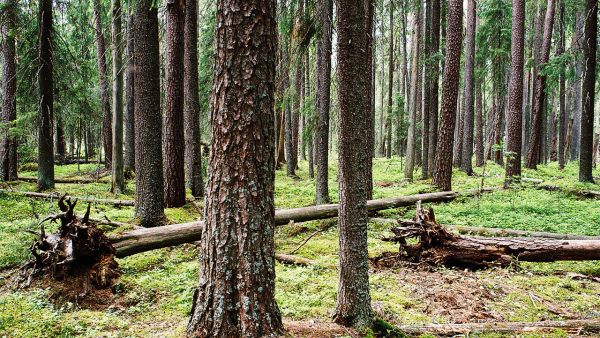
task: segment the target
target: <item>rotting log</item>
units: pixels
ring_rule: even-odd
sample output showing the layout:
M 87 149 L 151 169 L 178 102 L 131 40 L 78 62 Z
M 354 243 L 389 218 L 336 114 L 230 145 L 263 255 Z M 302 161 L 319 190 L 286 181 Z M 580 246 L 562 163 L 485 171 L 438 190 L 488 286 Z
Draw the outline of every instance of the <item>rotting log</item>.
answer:
M 413 220 L 399 227 L 390 228 L 395 236 L 381 239 L 400 244 L 399 253 L 386 253 L 372 260 L 376 265 L 385 266 L 398 260 L 413 263 L 423 263 L 435 266 L 453 266 L 475 268 L 485 268 L 495 266 L 507 266 L 519 261 L 542 262 L 550 262 L 562 260 L 600 260 L 600 240 L 566 240 L 535 238 L 509 237 L 497 237 L 491 238 L 462 236 L 450 233 L 443 225 L 438 224 L 435 220 L 433 209 L 424 210 L 418 202 L 416 215 Z M 408 244 L 408 239 L 417 239 L 417 244 Z
M 54 181 L 55 183 L 66 184 L 78 184 L 101 183 L 108 183 L 108 181 L 105 181 L 101 179 L 103 177 L 97 179 L 95 178 L 88 178 L 82 177 L 80 178 L 55 178 Z M 24 182 L 35 183 L 37 182 L 37 178 L 33 177 L 19 177 L 19 180 Z
M 541 333 L 550 333 L 556 330 L 562 330 L 571 335 L 587 335 L 600 332 L 600 319 L 590 319 L 588 320 L 573 320 L 551 321 L 529 322 L 495 322 L 452 324 L 433 324 L 421 326 L 414 326 L 408 325 L 396 327 L 400 331 L 410 335 L 431 334 L 438 336 L 448 336 L 463 335 L 489 333 L 512 334 Z
M 305 266 L 313 265 L 316 264 L 312 260 L 305 258 L 288 254 L 275 253 L 275 259 L 281 263 L 284 264 L 294 265 Z
M 117 251 L 117 257 L 123 257 L 150 250 L 192 242 L 200 240 L 203 224 L 202 220 L 181 224 L 175 224 L 150 228 L 140 229 L 122 233 L 110 238 Z M 337 204 L 323 205 L 289 209 L 280 209 L 275 211 L 275 225 L 285 225 L 291 221 L 298 222 L 331 218 L 336 217 L 338 212 Z M 458 193 L 449 191 L 398 197 L 367 201 L 369 211 L 375 211 L 404 206 L 413 205 L 419 201 L 430 202 L 438 202 L 449 201 L 457 197 Z
M 561 187 L 554 185 L 541 185 L 536 188 L 543 190 L 550 191 L 557 191 L 583 198 L 598 199 L 600 199 L 600 191 L 587 190 L 565 189 Z
M 447 228 L 460 234 L 473 235 L 488 237 L 524 237 L 547 238 L 556 239 L 579 240 L 600 240 L 600 236 L 588 236 L 571 234 L 555 233 L 551 232 L 531 231 L 519 230 L 500 228 L 493 228 L 472 226 L 450 225 L 443 225 Z M 369 218 L 369 221 L 387 224 L 391 224 L 416 226 L 419 223 L 409 220 L 397 220 L 381 218 Z
M 107 204 L 112 205 L 117 207 L 128 206 L 134 206 L 134 201 L 132 200 L 101 199 L 85 197 L 66 196 L 65 195 L 66 199 L 77 200 L 83 202 L 93 203 L 100 204 Z M 51 199 L 58 199 L 62 196 L 57 193 L 44 193 L 23 191 L 0 189 L 0 193 L 15 194 L 21 195 L 32 198 Z

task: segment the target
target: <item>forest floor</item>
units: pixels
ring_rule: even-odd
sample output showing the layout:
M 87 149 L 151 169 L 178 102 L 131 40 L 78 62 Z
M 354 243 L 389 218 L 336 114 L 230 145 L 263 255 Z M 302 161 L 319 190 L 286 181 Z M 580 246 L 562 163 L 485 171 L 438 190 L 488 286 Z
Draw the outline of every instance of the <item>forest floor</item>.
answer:
M 151 251 L 118 260 L 123 274 L 115 288 L 116 293 L 94 303 L 83 306 L 61 301 L 45 284 L 23 289 L 14 289 L 10 278 L 28 258 L 28 247 L 36 237 L 24 230 L 39 231 L 37 223 L 46 216 L 58 213 L 56 201 L 36 200 L 10 194 L 0 194 L 0 336 L 17 337 L 55 337 L 59 336 L 114 337 L 178 337 L 183 336 L 190 309 L 193 291 L 198 281 L 197 249 L 192 244 Z M 522 264 L 517 268 L 476 271 L 445 269 L 430 270 L 410 268 L 371 269 L 370 282 L 373 308 L 378 316 L 394 324 L 456 323 L 490 321 L 531 321 L 600 318 L 600 282 L 600 261 Z M 591 235 L 600 235 L 600 202 L 592 199 L 582 199 L 568 193 L 539 190 L 531 183 L 524 182 L 517 189 L 499 190 L 477 197 L 464 197 L 449 203 L 434 205 L 438 221 L 445 224 L 466 225 Z M 311 325 L 323 329 L 321 336 L 345 334 L 330 323 L 336 300 L 338 252 L 337 229 L 333 226 L 319 232 L 294 254 L 311 259 L 317 263 L 307 267 L 276 264 L 276 297 L 282 314 L 292 331 L 291 336 L 309 335 Z M 400 159 L 395 158 L 374 160 L 374 199 L 434 191 L 428 179 L 410 183 L 404 182 Z M 287 178 L 284 170 L 278 170 L 276 176 L 276 208 L 305 207 L 314 203 L 315 181 L 308 178 L 306 162 L 300 162 L 299 179 Z M 572 189 L 600 190 L 600 185 L 577 183 L 577 163 L 570 164 L 560 172 L 555 162 L 534 171 L 524 170 L 524 177 L 543 179 L 545 183 Z M 335 220 L 324 220 L 277 227 L 276 252 L 291 252 L 305 239 Z M 455 170 L 453 184 L 454 190 L 463 191 L 480 187 L 502 187 L 504 172 L 500 166 L 488 162 L 485 168 L 475 168 L 477 176 L 469 177 Z M 109 178 L 103 178 L 100 182 L 88 184 L 57 184 L 56 191 L 73 195 L 103 198 L 133 199 L 134 182 L 128 181 L 128 193 L 116 197 L 109 192 Z M 381 236 L 388 235 L 389 224 L 369 223 L 369 254 L 372 258 L 385 251 L 397 251 L 397 246 L 380 241 Z M 133 207 L 116 207 L 92 204 L 92 218 L 107 216 L 113 221 L 132 222 Z M 201 218 L 198 208 L 191 204 L 181 208 L 165 210 L 170 222 L 178 223 Z M 56 177 L 89 176 L 96 164 L 56 166 Z M 414 206 L 381 212 L 377 217 L 409 219 L 414 213 Z M 330 168 L 330 194 L 337 201 L 337 166 Z M 9 188 L 34 192 L 35 183 L 13 183 Z M 36 177 L 36 171 L 19 173 L 24 177 Z M 128 230 L 125 226 L 117 229 L 106 227 L 107 231 L 116 232 Z M 553 336 L 567 336 L 565 332 L 556 331 Z M 80 205 L 77 210 L 82 214 L 85 206 Z M 600 176 L 598 168 L 593 175 Z

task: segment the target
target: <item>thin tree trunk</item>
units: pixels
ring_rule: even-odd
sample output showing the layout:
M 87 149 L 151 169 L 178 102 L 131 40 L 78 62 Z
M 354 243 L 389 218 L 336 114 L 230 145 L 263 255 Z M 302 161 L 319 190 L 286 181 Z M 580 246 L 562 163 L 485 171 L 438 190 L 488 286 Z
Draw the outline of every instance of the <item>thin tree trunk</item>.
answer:
M 135 136 L 134 127 L 135 123 L 134 112 L 135 99 L 134 84 L 135 71 L 134 64 L 134 17 L 131 13 L 128 18 L 127 33 L 127 51 L 125 77 L 125 93 L 126 109 L 124 117 L 124 141 L 125 145 L 124 156 L 124 170 L 127 176 L 131 176 L 131 172 L 135 171 Z
M 585 63 L 582 88 L 582 104 L 581 127 L 580 155 L 579 162 L 579 182 L 594 182 L 592 173 L 593 165 L 593 159 L 594 113 L 596 72 L 597 28 L 598 7 L 597 0 L 588 0 L 587 4 L 585 22 L 583 46 L 583 52 Z
M 104 35 L 102 30 L 101 11 L 101 5 L 100 0 L 94 0 L 94 6 L 93 10 L 94 14 L 94 26 L 96 39 L 98 71 L 98 76 L 100 91 L 100 104 L 103 118 L 102 129 L 102 136 L 103 148 L 106 160 L 105 165 L 106 169 L 111 168 L 112 160 L 112 117 L 110 103 L 108 80 L 108 74 L 106 58 L 106 49 Z
M 432 183 L 443 190 L 451 190 L 452 168 L 452 160 L 453 134 L 456 121 L 456 106 L 460 76 L 460 58 L 462 46 L 462 1 L 458 0 L 449 0 L 448 5 L 446 43 L 446 53 L 444 65 L 443 86 L 441 112 L 441 123 L 439 131 L 439 138 L 436 152 L 435 167 Z
M 16 103 L 16 90 L 17 86 L 16 71 L 16 54 L 15 37 L 17 29 L 17 0 L 5 0 L 3 3 L 5 11 L 1 29 L 2 43 L 1 47 L 3 63 L 2 72 L 2 105 L 0 133 L 0 179 L 6 181 L 12 181 L 17 180 L 17 138 L 9 134 L 9 129 L 16 121 L 17 116 Z
M 511 53 L 511 74 L 508 89 L 507 135 L 507 158 L 505 187 L 508 187 L 515 178 L 519 179 L 521 175 L 522 119 L 523 97 L 523 78 L 524 56 L 524 37 L 525 7 L 524 0 L 512 0 L 513 11 L 512 26 Z
M 66 159 L 66 148 L 65 135 L 63 119 L 59 116 L 55 117 L 56 125 L 56 142 L 55 140 L 56 148 L 56 152 L 57 162 L 64 163 Z M 57 89 L 54 93 L 56 94 Z
M 565 166 L 565 154 L 567 126 L 566 127 L 567 119 L 567 112 L 565 99 L 566 95 L 565 84 L 565 72 L 562 68 L 560 72 L 559 87 L 559 124 L 558 147 L 558 154 L 559 168 L 562 170 Z M 559 17 L 559 30 L 560 34 L 558 46 L 557 56 L 561 56 L 564 54 L 565 42 L 565 24 L 564 20 L 565 8 L 565 2 L 564 0 L 560 2 Z
M 418 83 L 420 78 L 419 55 L 421 32 L 421 5 L 419 1 L 415 10 L 415 21 L 413 24 L 414 30 L 413 30 L 411 51 L 412 55 L 411 73 L 410 96 L 407 139 L 406 154 L 406 159 L 404 171 L 405 178 L 412 180 L 413 179 L 416 151 L 416 140 L 417 136 L 416 127 L 418 110 Z
M 374 21 L 375 5 L 373 0 L 363 0 L 366 16 L 365 27 L 365 31 L 367 35 L 366 46 L 368 55 L 367 56 L 367 72 L 366 76 L 369 82 L 369 87 L 368 96 L 371 114 L 370 113 L 369 124 L 368 147 L 372 154 L 367 160 L 366 168 L 367 192 L 367 198 L 371 199 L 373 195 L 373 172 L 372 163 L 375 152 L 375 68 L 375 45 L 374 41 L 375 29 Z M 329 40 L 329 50 L 331 50 L 331 37 Z M 333 10 L 329 10 L 330 16 L 331 16 Z M 329 56 L 329 68 L 331 60 Z
M 460 167 L 462 160 L 462 153 L 463 131 L 464 124 L 463 121 L 464 111 L 462 110 L 461 92 L 459 88 L 459 92 L 457 100 L 457 106 L 456 110 L 457 112 L 457 116 L 454 134 L 453 157 L 453 167 Z M 462 95 L 464 98 L 464 93 Z
M 570 148 L 570 160 L 578 160 L 580 152 L 581 127 L 582 113 L 582 84 L 581 80 L 583 75 L 583 61 L 579 53 L 583 48 L 582 15 L 584 21 L 585 19 L 586 13 L 576 12 L 575 17 L 575 23 L 574 32 L 572 38 L 571 49 L 575 56 L 574 62 L 575 66 L 575 72 L 572 85 L 573 95 L 573 110 L 572 117 L 573 121 Z
M 38 141 L 38 179 L 37 186 L 38 190 L 54 189 L 54 153 L 53 130 L 53 44 L 52 37 L 53 25 L 52 0 L 40 0 L 39 5 L 39 25 L 40 29 L 39 42 L 39 62 L 38 77 L 39 99 L 39 118 Z
M 314 144 L 315 122 L 316 117 L 314 112 L 312 110 L 307 114 L 305 128 L 307 129 L 303 136 L 304 136 L 306 146 L 307 150 L 308 170 L 309 178 L 315 178 L 314 169 Z M 310 51 L 308 48 L 305 57 L 305 85 L 304 83 L 305 101 L 310 101 L 312 94 L 311 86 L 310 67 Z
M 438 140 L 438 114 L 439 100 L 438 96 L 439 86 L 439 62 L 436 62 L 432 67 L 430 93 L 431 91 L 430 98 L 431 101 L 430 106 L 429 126 L 428 159 L 428 176 L 432 176 L 435 166 L 436 149 Z M 432 0 L 431 31 L 432 29 L 431 44 L 432 53 L 439 53 L 440 37 L 440 0 Z
M 187 336 L 202 337 L 268 337 L 278 335 L 282 330 L 281 316 L 275 300 L 274 217 L 274 111 L 276 36 L 275 4 L 273 0 L 254 2 L 239 0 L 218 0 L 215 39 L 215 69 L 213 83 L 213 102 L 211 118 L 211 139 L 221 141 L 211 143 L 209 174 L 207 178 L 206 224 L 202 231 L 200 265 L 200 280 L 194 296 L 192 315 L 187 327 Z
M 422 145 L 422 166 L 421 175 L 422 179 L 426 179 L 428 176 L 429 159 L 428 155 L 429 147 L 429 129 L 431 113 L 430 111 L 431 107 L 431 84 L 432 80 L 431 75 L 432 62 L 430 60 L 432 54 L 431 38 L 432 32 L 431 22 L 432 2 L 427 0 L 426 4 L 425 27 L 424 56 L 426 60 L 429 60 L 424 66 L 423 110 L 421 135 Z
M 474 91 L 475 85 L 474 69 L 475 57 L 476 14 L 476 8 L 475 0 L 468 0 L 467 11 L 467 24 L 465 48 L 465 86 L 463 110 L 463 132 L 464 138 L 462 146 L 462 153 L 461 170 L 465 172 L 469 175 L 473 174 L 472 164 L 474 132 L 474 107 L 475 95 Z
M 475 139 L 474 144 L 475 148 L 476 166 L 481 167 L 485 164 L 484 151 L 484 142 L 483 131 L 484 127 L 483 110 L 483 106 L 482 81 L 478 81 L 476 88 L 476 99 L 475 112 L 476 116 L 475 131 Z
M 137 0 L 135 10 L 135 23 L 134 46 L 136 75 L 134 79 L 136 96 L 135 100 L 136 184 L 136 215 L 142 226 L 150 226 L 161 224 L 164 219 L 164 192 L 162 142 L 162 118 L 160 100 L 160 79 L 159 56 L 158 23 L 158 10 L 153 0 Z
M 392 0 L 389 0 L 389 29 L 388 74 L 388 89 L 387 112 L 385 121 L 386 127 L 386 157 L 391 158 L 392 151 L 391 147 L 392 143 L 392 125 L 393 103 L 394 60 L 394 19 L 393 15 L 394 11 L 394 5 Z
M 112 119 L 112 185 L 111 189 L 113 193 L 121 193 L 125 190 L 123 147 L 123 77 L 122 68 L 122 48 L 121 44 L 122 38 L 121 22 L 122 17 L 121 0 L 112 0 L 112 19 L 111 24 L 112 58 L 113 62 L 112 66 L 113 72 L 113 104 L 112 108 L 113 114 Z

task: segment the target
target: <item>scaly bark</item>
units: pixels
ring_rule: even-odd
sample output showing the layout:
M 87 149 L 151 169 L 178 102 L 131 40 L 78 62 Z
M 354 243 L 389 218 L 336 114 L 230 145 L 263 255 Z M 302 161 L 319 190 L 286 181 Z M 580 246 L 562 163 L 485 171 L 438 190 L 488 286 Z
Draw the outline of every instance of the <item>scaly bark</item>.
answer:
M 429 127 L 428 148 L 428 176 L 432 176 L 434 169 L 436 150 L 438 138 L 438 117 L 439 97 L 438 93 L 439 89 L 439 62 L 437 62 L 432 66 L 430 92 Z M 432 53 L 438 53 L 440 44 L 440 0 L 432 0 L 431 15 L 431 47 Z

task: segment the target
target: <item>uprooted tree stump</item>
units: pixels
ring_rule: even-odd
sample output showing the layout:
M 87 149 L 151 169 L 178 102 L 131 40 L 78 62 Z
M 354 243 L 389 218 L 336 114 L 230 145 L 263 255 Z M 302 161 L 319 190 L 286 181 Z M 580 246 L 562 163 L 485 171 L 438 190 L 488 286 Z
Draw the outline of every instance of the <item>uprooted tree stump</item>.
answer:
M 475 268 L 486 268 L 496 266 L 505 267 L 519 261 L 542 262 L 549 262 L 563 260 L 600 260 L 600 240 L 564 240 L 522 237 L 498 237 L 492 238 L 463 236 L 451 233 L 442 225 L 436 222 L 433 209 L 424 209 L 418 202 L 416 214 L 412 221 L 399 221 L 400 226 L 391 228 L 395 236 L 382 238 L 382 240 L 400 244 L 399 253 L 386 253 L 374 259 L 375 265 L 389 265 L 390 261 L 402 261 L 412 263 L 424 263 L 434 266 L 449 266 Z M 412 239 L 416 240 L 415 244 L 408 243 Z
M 22 269 L 23 276 L 27 276 L 27 286 L 34 280 L 50 280 L 52 285 L 64 285 L 62 293 L 72 294 L 76 300 L 85 297 L 89 291 L 103 289 L 111 289 L 115 282 L 121 274 L 115 259 L 116 252 L 111 243 L 102 230 L 98 229 L 94 223 L 89 220 L 90 205 L 88 204 L 87 210 L 83 218 L 76 217 L 74 210 L 77 202 L 72 202 L 63 195 L 58 202 L 61 214 L 50 217 L 42 221 L 39 237 L 29 248 L 33 259 L 24 265 Z M 48 220 L 53 221 L 61 221 L 57 233 L 46 234 L 43 223 Z

